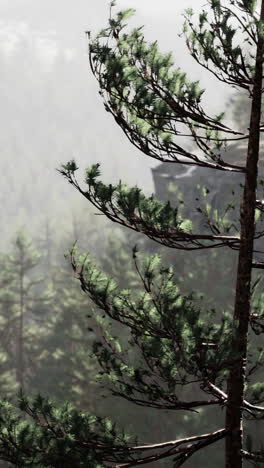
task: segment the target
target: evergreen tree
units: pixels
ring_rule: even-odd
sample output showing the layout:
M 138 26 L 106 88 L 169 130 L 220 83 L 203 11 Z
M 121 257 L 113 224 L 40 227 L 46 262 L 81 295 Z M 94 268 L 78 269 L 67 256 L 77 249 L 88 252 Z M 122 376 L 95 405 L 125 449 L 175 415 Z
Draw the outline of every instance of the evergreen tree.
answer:
M 50 274 L 52 269 L 53 254 L 54 244 L 54 239 L 53 235 L 54 233 L 54 229 L 51 220 L 48 218 L 46 218 L 44 224 L 44 232 L 42 236 L 38 239 L 38 246 L 41 251 L 43 251 L 43 257 L 44 262 L 42 262 L 42 264 L 47 274 Z
M 241 197 L 240 227 L 207 212 L 207 229 L 199 234 L 195 230 L 195 224 L 183 217 L 181 210 L 147 196 L 137 187 L 130 188 L 124 184 L 106 185 L 98 180 L 100 173 L 98 163 L 86 170 L 86 187 L 82 189 L 76 178 L 77 165 L 73 160 L 62 166 L 61 172 L 81 194 L 112 221 L 140 233 L 169 248 L 188 250 L 229 249 L 238 252 L 235 299 L 232 314 L 216 310 L 203 310 L 192 294 L 181 294 L 172 268 L 164 267 L 158 254 L 141 259 L 135 246 L 132 258 L 143 289 L 135 291 L 120 289 L 115 281 L 98 269 L 88 255 L 78 255 L 76 245 L 70 251 L 71 264 L 82 288 L 103 313 L 96 317 L 96 337 L 93 350 L 102 369 L 102 380 L 108 382 L 114 394 L 140 407 L 196 415 L 199 427 L 203 427 L 202 410 L 207 407 L 215 411 L 215 427 L 181 438 L 180 434 L 168 441 L 144 443 L 127 435 L 108 419 L 81 413 L 67 405 L 57 408 L 48 400 L 39 396 L 32 401 L 21 393 L 18 407 L 33 419 L 33 423 L 23 421 L 13 413 L 12 406 L 4 400 L 1 404 L 0 437 L 0 455 L 17 466 L 46 467 L 125 467 L 143 465 L 154 466 L 155 461 L 167 459 L 174 468 L 187 464 L 189 459 L 203 449 L 225 439 L 225 468 L 242 468 L 244 459 L 256 464 L 264 463 L 264 449 L 257 446 L 249 422 L 262 419 L 264 410 L 262 406 L 264 387 L 257 374 L 263 365 L 263 346 L 251 346 L 252 336 L 264 333 L 262 296 L 253 302 L 252 294 L 257 290 L 251 280 L 253 268 L 263 269 L 264 265 L 255 255 L 260 255 L 256 244 L 263 234 L 258 218 L 263 210 L 263 202 L 257 194 L 257 183 L 259 151 L 264 44 L 264 0 L 259 4 L 254 0 L 208 0 L 209 9 L 201 12 L 195 28 L 192 10 L 187 11 L 184 31 L 190 53 L 199 64 L 226 84 L 246 91 L 251 101 L 251 113 L 248 134 L 228 127 L 224 122 L 224 115 L 208 116 L 202 105 L 203 92 L 197 82 L 190 82 L 180 69 L 173 69 L 172 54 L 160 55 L 156 42 L 148 46 L 140 27 L 124 33 L 126 19 L 134 12 L 127 10 L 110 17 L 109 26 L 90 42 L 90 64 L 99 84 L 106 110 L 110 112 L 133 144 L 148 156 L 170 163 L 193 165 L 231 173 L 235 185 L 242 173 L 244 181 Z M 224 159 L 225 146 L 241 139 L 248 141 L 248 152 L 239 164 Z M 113 320 L 129 331 L 129 340 L 114 336 L 109 326 Z M 190 151 L 184 142 L 189 136 L 198 150 Z M 218 417 L 220 409 L 226 417 L 224 423 Z M 189 387 L 196 388 L 195 398 L 191 397 Z
M 206 320 L 200 332 L 189 332 L 189 340 L 180 347 L 186 352 L 190 343 L 196 341 L 197 351 L 204 356 L 199 364 L 204 377 L 196 375 L 197 381 L 203 380 L 201 388 L 220 400 L 221 394 L 226 407 L 226 422 L 221 436 L 226 439 L 226 467 L 242 466 L 243 457 L 254 459 L 254 454 L 243 451 L 243 430 L 244 400 L 247 378 L 246 363 L 251 361 L 248 340 L 249 327 L 252 322 L 250 310 L 252 268 L 263 266 L 253 261 L 254 241 L 263 234 L 256 227 L 255 212 L 262 207 L 256 196 L 258 158 L 261 127 L 261 105 L 264 44 L 262 26 L 264 18 L 264 1 L 261 7 L 259 18 L 256 1 L 232 1 L 230 6 L 218 0 L 209 1 L 211 9 L 200 14 L 198 29 L 194 27 L 191 10 L 186 11 L 185 32 L 190 53 L 198 63 L 216 76 L 220 81 L 248 92 L 252 104 L 248 135 L 228 127 L 223 122 L 224 115 L 211 117 L 206 114 L 201 104 L 203 92 L 197 82 L 189 82 L 181 71 L 171 69 L 173 63 L 171 54 L 160 55 L 156 42 L 148 46 L 144 39 L 141 28 L 134 29 L 130 34 L 123 33 L 124 22 L 134 11 L 127 10 L 110 19 L 109 28 L 101 32 L 90 45 L 90 62 L 92 70 L 99 83 L 106 110 L 110 112 L 133 144 L 148 156 L 163 161 L 195 165 L 216 170 L 242 173 L 245 179 L 241 203 L 240 234 L 228 223 L 208 217 L 211 233 L 196 234 L 190 221 L 181 219 L 178 208 L 174 209 L 168 204 L 162 206 L 152 198 L 146 198 L 138 188 L 129 189 L 120 183 L 116 186 L 107 186 L 98 180 L 99 170 L 97 164 L 87 171 L 86 182 L 89 190 L 82 190 L 75 177 L 76 165 L 73 161 L 64 166 L 62 172 L 81 193 L 111 220 L 136 231 L 141 232 L 167 247 L 190 250 L 226 247 L 239 251 L 234 313 L 232 318 L 224 319 L 221 326 L 215 320 L 211 332 L 206 327 Z M 91 263 L 80 265 L 73 254 L 73 265 L 84 289 L 92 296 L 93 300 L 113 318 L 129 326 L 136 342 L 141 348 L 144 357 L 152 370 L 149 360 L 153 350 L 144 341 L 136 317 L 128 319 L 124 304 L 130 301 L 125 296 L 118 300 L 122 293 L 116 293 L 116 285 L 105 279 L 104 299 L 100 296 L 102 285 L 97 289 L 94 284 Z M 228 142 L 248 139 L 248 152 L 244 162 L 236 164 L 224 160 L 224 149 Z M 116 365 L 111 357 L 113 349 L 109 343 L 108 354 L 105 347 L 97 353 L 106 373 L 111 374 L 110 369 Z M 146 294 L 150 295 L 156 308 L 157 299 L 152 290 L 155 274 L 151 273 L 151 280 L 147 281 L 149 265 L 141 275 Z M 188 151 L 180 140 L 182 136 L 191 137 L 204 156 Z M 220 358 L 221 337 L 225 337 L 221 364 L 211 366 L 215 377 L 209 376 L 207 358 Z M 236 34 L 237 30 L 244 35 L 244 41 L 251 46 L 250 54 L 240 47 Z M 117 365 L 121 378 L 115 377 L 123 386 L 120 391 L 123 396 L 126 390 L 133 391 Z M 147 405 L 152 401 L 153 407 L 157 405 L 158 392 L 153 396 L 149 392 Z M 203 343 L 202 336 L 209 336 L 214 328 L 210 343 Z M 149 310 L 143 322 L 151 337 L 154 333 L 146 325 Z M 146 385 L 143 372 L 137 379 Z M 136 394 L 132 399 L 136 403 L 143 404 Z M 159 355 L 167 355 L 159 343 Z M 143 300 L 136 307 L 144 309 Z M 164 313 L 155 318 L 159 323 Z M 234 27 L 232 20 L 238 22 L 238 28 Z M 220 334 L 216 343 L 214 333 Z M 180 366 L 185 361 L 181 355 Z M 192 317 L 198 317 L 197 310 Z M 255 406 L 257 412 L 263 410 Z M 140 333 L 142 342 L 137 338 Z
M 40 293 L 40 287 L 43 282 L 42 278 L 33 277 L 32 270 L 39 265 L 40 259 L 40 255 L 33 247 L 31 240 L 22 231 L 17 233 L 13 242 L 13 250 L 11 254 L 1 255 L 1 286 L 0 304 L 1 328 L 2 338 L 1 342 L 2 350 L 2 359 L 5 364 L 6 369 L 2 375 L 4 379 L 9 376 L 2 388 L 1 392 L 3 396 L 9 395 L 14 393 L 15 388 L 28 388 L 27 384 L 31 374 L 34 373 L 37 345 L 38 340 L 44 332 L 42 315 L 47 309 L 50 299 L 50 294 L 46 291 L 45 295 Z
M 42 393 L 42 395 L 48 395 L 58 402 L 70 401 L 78 408 L 82 410 L 94 409 L 96 397 L 99 391 L 95 383 L 95 363 L 92 359 L 89 350 L 91 346 L 91 338 L 88 331 L 87 316 L 91 310 L 92 305 L 85 294 L 80 292 L 77 284 L 68 268 L 62 268 L 57 265 L 52 270 L 52 285 L 53 295 L 49 313 L 45 325 L 45 333 L 39 340 L 39 357 L 36 361 L 36 371 L 32 379 L 32 384 L 31 388 Z

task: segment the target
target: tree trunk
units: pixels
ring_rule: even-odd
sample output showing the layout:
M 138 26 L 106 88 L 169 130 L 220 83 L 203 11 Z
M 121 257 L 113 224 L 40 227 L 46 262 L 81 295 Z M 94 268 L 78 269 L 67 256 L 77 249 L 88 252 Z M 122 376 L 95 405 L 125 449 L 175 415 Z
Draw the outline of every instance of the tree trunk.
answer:
M 24 390 L 24 345 L 23 341 L 24 323 L 24 257 L 22 257 L 21 262 L 21 268 L 19 281 L 20 285 L 20 302 L 19 306 L 20 306 L 19 316 L 18 331 L 17 354 L 18 363 L 17 364 L 17 381 L 21 389 Z
M 234 321 L 236 328 L 233 344 L 233 350 L 237 358 L 230 371 L 227 386 L 226 428 L 228 432 L 226 438 L 226 468 L 241 468 L 243 464 L 242 454 L 243 434 L 243 412 L 242 408 L 244 395 L 245 377 L 245 373 L 247 361 L 247 352 L 248 330 L 250 311 L 251 279 L 255 226 L 255 212 L 260 133 L 259 129 L 261 116 L 262 79 L 263 69 L 263 58 L 264 44 L 262 32 L 262 27 L 260 27 L 257 48 L 254 83 L 252 95 L 252 102 L 248 148 L 246 166 L 245 184 L 240 214 L 241 232 L 241 244 L 239 254 L 237 274 L 236 292 L 234 312 Z M 262 0 L 261 13 L 261 21 L 264 21 L 264 0 Z

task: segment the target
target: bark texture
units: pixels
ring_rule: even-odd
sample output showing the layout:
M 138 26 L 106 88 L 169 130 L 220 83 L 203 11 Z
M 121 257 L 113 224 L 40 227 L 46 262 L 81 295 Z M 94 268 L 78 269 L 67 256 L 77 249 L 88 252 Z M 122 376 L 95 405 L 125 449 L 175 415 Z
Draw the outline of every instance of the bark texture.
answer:
M 258 167 L 261 111 L 263 59 L 264 44 L 261 25 L 257 48 L 254 83 L 252 94 L 252 102 L 249 137 L 246 167 L 245 183 L 240 215 L 241 229 L 241 244 L 239 254 L 237 274 L 236 292 L 234 312 L 234 319 L 236 326 L 236 330 L 233 343 L 233 349 L 237 358 L 230 371 L 227 388 L 226 429 L 228 432 L 226 438 L 226 468 L 242 468 L 243 464 L 242 454 L 243 434 L 243 405 L 247 356 L 248 329 L 250 312 L 251 275 L 252 267 L 255 226 L 255 210 Z M 264 21 L 264 0 L 262 0 L 261 11 L 261 21 Z

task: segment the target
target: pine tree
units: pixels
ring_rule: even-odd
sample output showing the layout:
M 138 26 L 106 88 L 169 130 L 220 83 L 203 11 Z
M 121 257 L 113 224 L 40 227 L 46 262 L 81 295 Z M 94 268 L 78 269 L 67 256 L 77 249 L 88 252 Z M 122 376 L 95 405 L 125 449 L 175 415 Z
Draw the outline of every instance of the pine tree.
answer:
M 217 170 L 243 174 L 245 179 L 241 203 L 240 220 L 240 233 L 233 232 L 232 226 L 210 221 L 211 233 L 195 234 L 190 221 L 181 219 L 178 210 L 147 197 L 136 187 L 130 189 L 122 184 L 105 186 L 98 178 L 100 174 L 98 164 L 87 170 L 86 179 L 88 189 L 82 189 L 75 178 L 76 164 L 72 161 L 63 167 L 62 173 L 82 194 L 111 220 L 145 235 L 168 247 L 189 250 L 226 247 L 239 251 L 234 312 L 233 317 L 222 319 L 222 325 L 216 324 L 209 330 L 206 320 L 200 330 L 192 331 L 188 340 L 179 346 L 186 353 L 189 344 L 196 342 L 196 351 L 200 357 L 195 363 L 201 371 L 187 370 L 204 383 L 199 386 L 226 407 L 226 421 L 220 437 L 226 439 L 226 467 L 242 467 L 243 457 L 253 459 L 258 456 L 243 450 L 243 421 L 246 408 L 261 413 L 262 409 L 245 401 L 246 383 L 249 375 L 250 355 L 248 340 L 249 328 L 253 320 L 262 318 L 250 312 L 252 267 L 262 268 L 261 262 L 254 262 L 254 241 L 263 234 L 256 227 L 255 212 L 263 206 L 256 196 L 261 122 L 261 106 L 264 40 L 263 35 L 264 1 L 259 12 L 257 2 L 248 0 L 227 3 L 217 0 L 210 0 L 210 10 L 200 12 L 198 28 L 194 27 L 192 10 L 187 10 L 184 31 L 191 56 L 203 67 L 214 74 L 221 82 L 247 91 L 251 100 L 251 112 L 248 135 L 228 127 L 224 123 L 224 115 L 208 116 L 201 105 L 203 92 L 197 82 L 189 82 L 180 69 L 172 70 L 173 61 L 171 54 L 160 55 L 156 42 L 148 46 L 143 37 L 142 28 L 137 28 L 129 33 L 124 33 L 125 21 L 134 11 L 130 9 L 120 13 L 114 18 L 110 18 L 109 27 L 90 43 L 90 62 L 93 73 L 98 81 L 106 110 L 110 112 L 132 143 L 145 154 L 160 161 L 189 164 Z M 133 304 L 125 296 L 118 300 L 117 286 L 102 277 L 100 287 L 96 288 L 93 279 L 93 266 L 80 266 L 73 253 L 72 262 L 82 286 L 111 318 L 128 325 L 150 368 L 155 370 L 148 360 L 153 352 L 144 341 L 138 342 L 139 326 L 137 318 L 127 317 L 126 303 Z M 228 142 L 243 140 L 248 139 L 248 153 L 243 164 L 236 164 L 224 160 L 224 150 Z M 141 275 L 146 294 L 150 295 L 157 310 L 157 297 L 152 290 L 156 265 L 154 256 Z M 188 151 L 181 141 L 182 136 L 191 137 L 202 154 Z M 114 364 L 109 356 L 98 351 L 104 370 L 109 373 Z M 143 404 L 156 406 L 159 392 L 154 393 Z M 208 364 L 207 359 L 220 358 L 221 340 L 223 338 L 221 363 Z M 159 355 L 167 355 L 160 338 Z M 145 312 L 145 332 L 153 336 L 152 328 L 148 329 Z M 144 296 L 134 309 L 144 308 Z M 241 36 L 243 43 L 251 48 L 248 53 L 241 47 Z M 117 367 L 122 376 L 123 392 L 127 390 L 125 378 Z M 159 322 L 165 314 L 160 312 L 153 320 Z M 143 402 L 135 396 L 130 398 L 136 403 Z M 139 383 L 145 383 L 143 375 L 138 376 Z M 192 315 L 195 324 L 198 314 L 196 310 Z M 207 438 L 214 442 L 215 433 Z M 171 279 L 169 275 L 164 282 L 168 284 Z M 180 365 L 184 362 L 183 354 L 180 358 Z M 206 404 L 217 404 L 214 399 Z M 207 341 L 203 338 L 211 335 L 211 339 Z M 102 296 L 102 284 L 106 287 Z
M 90 356 L 91 340 L 88 330 L 87 316 L 92 306 L 87 300 L 87 296 L 80 293 L 78 286 L 72 277 L 67 264 L 62 268 L 57 265 L 53 268 L 51 281 L 53 293 L 52 301 L 50 305 L 50 312 L 45 321 L 45 332 L 39 339 L 39 357 L 36 362 L 37 369 L 31 381 L 31 387 L 44 395 L 48 395 L 58 402 L 70 401 L 78 408 L 85 410 L 94 408 L 98 387 L 95 383 L 95 377 L 96 373 L 95 364 Z
M 3 361 L 6 362 L 5 367 L 7 368 L 3 377 L 7 377 L 6 372 L 9 376 L 1 390 L 2 396 L 11 395 L 14 391 L 16 387 L 24 389 L 27 382 L 35 366 L 35 357 L 36 343 L 43 332 L 43 317 L 40 315 L 47 309 L 50 299 L 50 295 L 47 291 L 43 294 L 40 293 L 39 288 L 43 282 L 43 278 L 33 277 L 32 270 L 39 265 L 40 259 L 39 253 L 34 249 L 31 241 L 24 232 L 20 231 L 16 235 L 13 242 L 12 254 L 1 254 L 1 283 L 0 308 L 2 341 L 1 339 Z

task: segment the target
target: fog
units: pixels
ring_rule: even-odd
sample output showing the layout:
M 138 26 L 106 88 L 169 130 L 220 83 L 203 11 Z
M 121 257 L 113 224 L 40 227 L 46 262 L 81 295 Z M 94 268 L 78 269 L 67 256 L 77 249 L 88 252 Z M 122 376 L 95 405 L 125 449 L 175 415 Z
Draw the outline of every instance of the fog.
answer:
M 101 162 L 102 181 L 116 183 L 121 180 L 131 185 L 138 184 L 148 195 L 154 191 L 151 169 L 159 165 L 158 161 L 148 158 L 131 145 L 110 114 L 105 112 L 102 100 L 98 94 L 98 86 L 89 68 L 86 31 L 90 30 L 93 35 L 106 26 L 109 15 L 109 0 L 0 0 L 0 113 L 1 131 L 0 135 L 1 155 L 0 159 L 1 253 L 10 252 L 10 243 L 19 228 L 24 228 L 32 237 L 38 249 L 42 239 L 42 252 L 47 249 L 46 262 L 42 268 L 47 278 L 53 262 L 49 260 L 58 244 L 59 266 L 64 262 L 65 243 L 53 242 L 57 235 L 67 234 L 67 247 L 78 238 L 84 227 L 85 248 L 97 259 L 104 254 L 117 270 L 122 281 L 131 280 L 127 257 L 122 255 L 122 245 L 115 246 L 115 254 L 121 255 L 117 262 L 106 242 L 113 224 L 102 216 L 95 216 L 95 210 L 55 169 L 74 158 L 80 168 L 76 175 L 82 186 L 84 169 L 94 163 Z M 86 409 L 88 404 L 96 405 L 96 387 L 87 387 L 92 371 L 81 368 L 89 362 L 86 341 L 79 345 L 80 354 L 76 353 L 76 360 L 72 360 L 75 350 L 75 334 L 71 334 L 78 312 L 82 321 L 76 322 L 86 340 L 90 339 L 86 327 L 87 309 L 74 298 L 75 290 L 65 282 L 65 293 L 59 288 L 46 317 L 53 317 L 46 325 L 56 323 L 51 335 L 51 348 L 46 349 L 45 335 L 40 344 L 53 355 L 40 359 L 39 373 L 32 370 L 36 388 L 58 398 L 67 390 L 72 391 Z M 185 71 L 191 80 L 200 80 L 201 87 L 205 88 L 204 105 L 206 112 L 215 115 L 225 110 L 231 95 L 230 89 L 199 67 L 189 55 L 184 39 L 178 35 L 182 30 L 184 8 L 193 7 L 198 13 L 206 2 L 202 0 L 189 0 L 182 2 L 175 0 L 117 0 L 117 8 L 134 7 L 137 11 L 130 24 L 140 26 L 145 24 L 145 38 L 150 41 L 158 40 L 161 51 L 172 51 L 175 58 L 175 65 Z M 160 415 L 156 422 L 150 409 L 143 413 L 141 408 L 116 406 L 109 403 L 107 412 L 115 411 L 117 416 L 136 423 L 143 432 L 143 440 L 148 440 L 151 426 L 156 439 L 160 442 L 166 431 L 171 431 L 170 438 L 175 437 L 178 430 L 184 435 L 185 427 L 192 419 L 173 416 L 168 426 L 168 414 Z M 212 276 L 211 281 L 217 285 L 214 292 L 219 302 L 223 302 L 222 284 L 230 289 L 230 280 L 225 268 L 221 269 L 214 258 L 210 265 L 220 270 L 219 276 Z M 193 255 L 191 251 L 185 267 L 180 256 L 177 265 L 184 273 L 187 280 L 192 284 Z M 74 383 L 75 362 L 80 370 L 81 391 Z M 196 271 L 200 281 L 206 281 L 206 292 L 209 288 L 205 278 L 208 269 L 203 267 Z M 52 222 L 52 228 L 45 240 L 46 222 Z M 65 353 L 59 361 L 57 349 Z M 66 305 L 60 308 L 60 294 Z M 211 458 L 206 451 L 205 458 L 211 464 Z M 220 272 L 226 277 L 221 283 Z M 37 327 L 36 338 L 40 342 Z M 208 421 L 203 416 L 202 424 Z M 191 432 L 197 430 L 192 425 Z M 68 301 L 72 294 L 73 302 Z M 71 380 L 68 387 L 68 376 Z
M 5 248 L 7 241 L 17 228 L 23 225 L 33 234 L 40 228 L 40 222 L 47 218 L 53 218 L 57 224 L 70 213 L 91 209 L 55 170 L 61 164 L 74 157 L 81 168 L 80 179 L 84 168 L 95 162 L 101 162 L 103 181 L 115 182 L 119 180 L 144 187 L 146 194 L 153 191 L 151 168 L 159 163 L 148 158 L 132 147 L 109 114 L 106 114 L 98 92 L 98 87 L 89 69 L 85 31 L 89 29 L 94 34 L 106 24 L 109 12 L 109 2 L 104 0 L 78 0 L 72 1 L 48 0 L 44 2 L 33 0 L 0 0 L 0 64 L 1 74 L 0 97 L 1 101 L 0 112 L 2 126 L 1 139 L 1 195 L 2 247 Z M 205 109 L 215 114 L 225 109 L 224 104 L 230 94 L 226 87 L 217 81 L 218 94 L 215 93 L 216 79 L 202 69 L 190 58 L 183 38 L 179 38 L 183 21 L 183 9 L 192 6 L 197 12 L 204 4 L 204 0 L 190 0 L 184 3 L 171 0 L 156 2 L 148 0 L 120 0 L 116 3 L 118 8 L 135 7 L 137 12 L 131 24 L 145 25 L 145 37 L 151 41 L 158 39 L 162 51 L 173 51 L 176 65 L 186 71 L 191 79 L 200 79 L 202 87 L 206 88 L 205 99 Z

